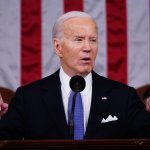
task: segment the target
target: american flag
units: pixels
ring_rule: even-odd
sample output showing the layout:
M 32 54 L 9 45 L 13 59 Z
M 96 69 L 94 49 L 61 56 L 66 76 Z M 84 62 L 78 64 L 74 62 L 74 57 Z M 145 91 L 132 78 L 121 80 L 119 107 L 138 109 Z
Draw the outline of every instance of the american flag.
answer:
M 89 13 L 96 21 L 99 28 L 98 32 L 99 36 L 99 49 L 94 70 L 101 75 L 118 81 L 137 88 L 146 84 L 150 83 L 150 9 L 150 4 L 149 0 L 0 0 L 0 86 L 15 90 L 18 86 L 23 85 L 51 74 L 60 67 L 59 60 L 54 52 L 52 41 L 52 28 L 55 21 L 59 16 L 66 12 L 73 10 L 80 10 Z

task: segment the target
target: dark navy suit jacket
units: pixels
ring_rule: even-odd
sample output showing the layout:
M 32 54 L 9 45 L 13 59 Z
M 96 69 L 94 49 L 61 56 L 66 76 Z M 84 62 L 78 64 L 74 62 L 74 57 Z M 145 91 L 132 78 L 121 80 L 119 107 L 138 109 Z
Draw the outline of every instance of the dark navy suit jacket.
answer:
M 45 78 L 32 83 L 17 89 L 15 96 L 12 100 L 8 111 L 2 118 L 0 121 L 0 139 L 63 139 L 69 139 L 69 128 L 67 123 L 63 106 L 61 91 L 61 85 L 59 75 L 59 70 L 51 75 Z M 85 134 L 85 139 L 97 139 L 120 138 L 150 138 L 150 113 L 146 111 L 144 105 L 138 97 L 134 88 L 130 87 L 118 82 L 100 76 L 93 71 L 92 72 L 92 99 L 91 106 L 88 123 Z M 109 120 L 108 116 L 112 116 L 113 117 Z

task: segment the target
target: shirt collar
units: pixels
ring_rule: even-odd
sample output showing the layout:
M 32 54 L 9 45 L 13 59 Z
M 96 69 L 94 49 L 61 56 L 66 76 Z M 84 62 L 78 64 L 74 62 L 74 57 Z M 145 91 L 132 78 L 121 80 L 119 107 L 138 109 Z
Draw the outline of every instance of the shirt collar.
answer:
M 60 77 L 61 85 L 67 94 L 68 93 L 69 93 L 71 89 L 70 90 L 69 82 L 71 78 L 71 77 L 67 75 L 64 71 L 62 67 L 61 66 L 59 75 Z
M 71 77 L 67 75 L 64 71 L 62 67 L 60 69 L 60 75 L 59 73 L 61 84 L 66 93 L 68 93 L 72 90 L 71 89 L 69 84 Z M 86 76 L 84 77 L 86 84 L 85 88 L 81 93 L 81 94 L 86 95 L 89 90 L 92 86 L 92 76 L 91 72 Z

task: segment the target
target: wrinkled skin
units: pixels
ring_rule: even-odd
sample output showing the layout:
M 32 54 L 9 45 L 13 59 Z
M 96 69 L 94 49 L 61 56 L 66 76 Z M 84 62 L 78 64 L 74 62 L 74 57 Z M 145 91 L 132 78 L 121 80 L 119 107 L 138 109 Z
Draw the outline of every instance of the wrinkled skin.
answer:
M 63 35 L 62 39 L 56 38 L 54 38 L 54 45 L 55 51 L 59 58 L 64 71 L 71 77 L 75 75 L 77 75 L 86 76 L 93 68 L 95 64 L 95 61 L 98 49 L 98 40 L 97 29 L 96 25 L 94 21 L 88 18 L 72 18 L 70 19 L 69 19 L 64 22 L 63 31 Z

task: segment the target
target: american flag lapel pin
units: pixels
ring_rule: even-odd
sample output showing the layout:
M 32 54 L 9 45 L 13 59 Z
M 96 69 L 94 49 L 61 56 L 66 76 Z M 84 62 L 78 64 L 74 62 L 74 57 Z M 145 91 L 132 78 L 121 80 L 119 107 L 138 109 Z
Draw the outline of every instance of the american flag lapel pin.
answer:
M 107 100 L 107 97 L 103 96 L 105 97 L 100 98 L 103 100 Z

